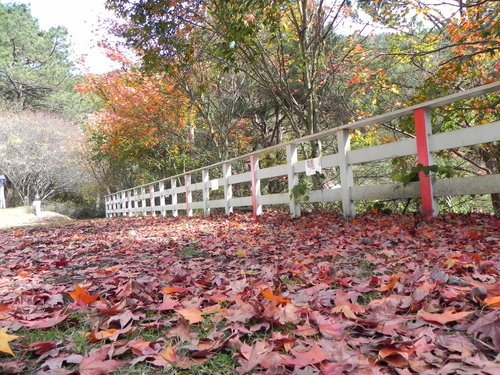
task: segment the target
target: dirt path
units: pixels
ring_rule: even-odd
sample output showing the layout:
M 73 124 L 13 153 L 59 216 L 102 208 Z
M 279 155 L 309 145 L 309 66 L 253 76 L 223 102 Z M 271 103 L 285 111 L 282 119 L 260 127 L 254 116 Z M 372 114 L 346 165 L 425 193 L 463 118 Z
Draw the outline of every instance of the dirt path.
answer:
M 53 212 L 47 211 L 43 211 L 41 217 L 36 217 L 31 207 L 17 207 L 15 208 L 0 209 L 0 230 L 18 227 L 44 225 L 54 223 L 61 224 L 72 221 L 69 217 Z

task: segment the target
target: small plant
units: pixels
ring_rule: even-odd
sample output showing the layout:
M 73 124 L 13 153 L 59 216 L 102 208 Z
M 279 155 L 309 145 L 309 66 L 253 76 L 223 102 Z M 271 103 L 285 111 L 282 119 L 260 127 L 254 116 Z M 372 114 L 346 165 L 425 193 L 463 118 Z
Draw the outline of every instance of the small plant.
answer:
M 310 198 L 309 199 L 309 194 L 313 188 L 313 186 L 322 185 L 326 177 L 323 173 L 316 172 L 316 175 L 312 176 L 313 182 L 306 176 L 301 177 L 298 184 L 294 186 L 290 194 L 290 198 L 293 199 L 297 203 L 308 203 Z
M 423 171 L 426 176 L 429 176 L 431 172 L 437 173 L 439 171 L 439 167 L 436 165 L 425 166 L 419 163 L 408 170 L 403 170 L 392 175 L 392 180 L 403 183 L 403 187 L 406 187 L 409 183 L 419 181 L 419 173 Z

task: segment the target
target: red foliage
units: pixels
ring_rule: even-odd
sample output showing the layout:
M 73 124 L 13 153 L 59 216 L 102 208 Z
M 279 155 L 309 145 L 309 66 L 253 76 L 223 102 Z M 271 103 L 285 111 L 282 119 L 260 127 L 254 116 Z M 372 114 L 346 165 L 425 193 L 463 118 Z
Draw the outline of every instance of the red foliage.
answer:
M 494 359 L 500 344 L 498 304 L 499 290 L 498 219 L 484 215 L 449 215 L 427 222 L 420 221 L 418 217 L 369 215 L 346 221 L 326 213 L 293 220 L 282 214 L 270 212 L 256 220 L 246 215 L 181 218 L 121 218 L 78 223 L 62 227 L 24 229 L 1 232 L 0 265 L 0 327 L 21 336 L 19 329 L 47 329 L 56 325 L 72 325 L 79 319 L 91 328 L 86 337 L 91 348 L 106 345 L 84 357 L 73 352 L 72 338 L 58 342 L 25 342 L 8 335 L 14 354 L 30 352 L 15 363 L 6 356 L 0 358 L 0 372 L 41 356 L 37 366 L 45 372 L 79 365 L 79 373 L 109 373 L 118 368 L 140 362 L 165 368 L 196 366 L 231 348 L 237 357 L 240 373 L 267 371 L 274 373 L 303 369 L 328 374 L 357 373 L 453 373 L 457 368 L 466 373 L 494 374 Z M 142 332 L 157 333 L 155 341 L 141 339 Z M 51 267 L 57 259 L 69 260 L 64 267 Z

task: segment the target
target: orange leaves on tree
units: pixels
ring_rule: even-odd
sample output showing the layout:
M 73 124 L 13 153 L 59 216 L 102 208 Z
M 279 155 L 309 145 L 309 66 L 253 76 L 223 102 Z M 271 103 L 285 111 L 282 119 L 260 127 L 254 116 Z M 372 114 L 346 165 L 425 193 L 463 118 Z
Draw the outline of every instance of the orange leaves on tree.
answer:
M 100 297 L 97 295 L 90 295 L 87 290 L 79 285 L 77 285 L 74 291 L 68 293 L 73 299 L 77 304 L 81 304 L 88 305 L 93 303 Z

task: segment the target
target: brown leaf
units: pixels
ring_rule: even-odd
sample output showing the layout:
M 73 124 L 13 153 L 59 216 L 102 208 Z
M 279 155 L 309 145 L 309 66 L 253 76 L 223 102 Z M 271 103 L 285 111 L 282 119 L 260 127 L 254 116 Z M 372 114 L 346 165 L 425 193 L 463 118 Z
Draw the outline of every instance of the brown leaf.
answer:
M 80 375 L 104 375 L 113 373 L 117 369 L 125 365 L 126 363 L 125 361 L 113 360 L 112 359 L 106 360 L 109 350 L 109 346 L 106 346 L 84 357 L 81 362 L 79 368 Z
M 196 308 L 185 308 L 176 310 L 174 310 L 189 322 L 189 324 L 193 324 L 198 323 L 203 321 L 202 313 L 200 309 Z
M 492 340 L 493 344 L 497 350 L 500 350 L 500 310 L 494 310 L 481 317 L 477 320 L 468 328 L 467 333 L 472 334 L 477 334 L 480 339 L 490 338 Z
M 436 322 L 444 325 L 450 322 L 461 320 L 469 316 L 473 312 L 469 311 L 456 312 L 452 310 L 448 310 L 440 314 L 438 313 L 430 313 L 420 309 L 417 313 L 418 316 L 427 321 Z

